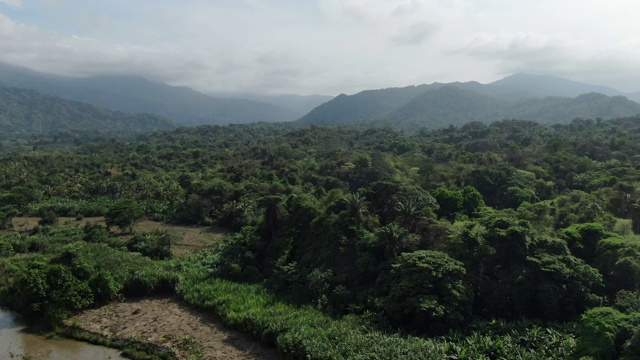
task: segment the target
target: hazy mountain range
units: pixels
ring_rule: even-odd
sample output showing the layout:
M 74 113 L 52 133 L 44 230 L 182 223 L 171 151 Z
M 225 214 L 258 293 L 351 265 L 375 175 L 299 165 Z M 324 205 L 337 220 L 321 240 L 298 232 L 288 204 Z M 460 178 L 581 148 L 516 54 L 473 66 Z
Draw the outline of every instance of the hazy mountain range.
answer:
M 0 63 L 0 86 L 29 89 L 45 94 L 40 96 L 29 92 L 30 103 L 46 117 L 46 109 L 34 105 L 39 99 L 48 104 L 64 99 L 92 104 L 122 113 L 143 113 L 166 117 L 178 125 L 186 125 L 297 121 L 301 124 L 359 126 L 389 126 L 396 129 L 411 130 L 464 124 L 471 121 L 489 122 L 509 118 L 538 121 L 545 123 L 566 123 L 575 118 L 608 118 L 640 114 L 640 92 L 624 93 L 609 87 L 587 84 L 551 76 L 516 74 L 488 84 L 469 82 L 438 83 L 364 91 L 351 95 L 342 94 L 334 98 L 329 96 L 269 95 L 222 93 L 204 94 L 186 87 L 179 87 L 151 81 L 137 76 L 96 76 L 84 78 L 74 78 L 48 75 Z M 160 130 L 173 125 L 164 118 L 152 118 Z M 7 123 L 12 115 L 0 107 L 0 121 Z M 15 89 L 3 91 L 0 95 L 5 97 L 15 93 Z M 103 109 L 88 111 L 94 113 L 107 111 Z M 72 107 L 68 102 L 62 108 Z M 72 126 L 74 122 L 69 122 L 64 126 Z M 88 116 L 96 121 L 101 118 Z M 71 112 L 78 115 L 84 111 Z
M 477 82 L 456 82 L 447 84 L 437 83 L 425 85 L 364 91 L 353 95 L 341 95 L 319 106 L 299 120 L 303 124 L 332 125 L 389 126 L 395 129 L 412 130 L 423 128 L 435 128 L 452 125 L 462 125 L 471 121 L 489 122 L 509 118 L 538 121 L 544 123 L 566 123 L 576 118 L 608 118 L 635 115 L 640 113 L 640 104 L 628 98 L 640 99 L 638 92 L 625 94 L 608 87 L 586 84 L 551 76 L 542 76 L 526 74 L 516 74 L 489 84 L 481 84 Z
M 84 78 L 76 78 L 48 75 L 21 68 L 0 63 L 0 85 L 27 88 L 66 99 L 85 102 L 115 110 L 132 113 L 149 113 L 164 116 L 184 125 L 217 124 L 294 121 L 318 105 L 332 98 L 324 96 L 256 96 L 252 99 L 244 98 L 236 94 L 225 94 L 229 97 L 216 97 L 204 94 L 186 87 L 170 86 L 166 84 L 150 81 L 138 76 L 95 76 Z
M 130 114 L 118 111 L 114 111 L 98 106 L 82 102 L 67 100 L 52 96 L 43 94 L 33 90 L 24 88 L 0 87 L 0 139 L 8 139 L 41 134 L 62 134 L 66 132 L 89 132 L 93 134 L 118 135 L 159 130 L 168 130 L 178 127 L 175 123 L 168 119 L 157 115 L 145 114 Z

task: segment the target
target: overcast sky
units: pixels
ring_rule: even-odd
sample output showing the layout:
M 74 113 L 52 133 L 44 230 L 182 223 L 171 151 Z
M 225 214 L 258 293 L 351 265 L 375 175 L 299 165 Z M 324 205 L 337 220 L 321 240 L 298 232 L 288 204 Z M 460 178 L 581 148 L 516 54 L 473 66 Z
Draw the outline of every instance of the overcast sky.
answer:
M 352 94 L 360 90 L 427 83 L 475 80 L 486 83 L 516 72 L 556 75 L 580 81 L 610 86 L 625 91 L 640 91 L 640 0 L 538 0 L 534 1 L 494 0 L 183 0 L 0 0 L 0 61 L 54 74 L 81 76 L 104 74 L 138 74 L 152 80 L 187 86 L 206 92 L 234 92 L 318 94 L 335 95 L 341 93 Z

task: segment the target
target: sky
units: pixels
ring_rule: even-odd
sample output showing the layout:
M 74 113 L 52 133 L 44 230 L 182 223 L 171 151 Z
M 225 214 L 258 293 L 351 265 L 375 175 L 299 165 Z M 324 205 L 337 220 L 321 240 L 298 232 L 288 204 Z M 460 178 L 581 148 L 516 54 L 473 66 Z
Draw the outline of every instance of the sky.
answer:
M 525 1 L 501 0 L 91 0 L 0 0 L 0 61 L 51 74 L 79 77 L 98 75 L 140 75 L 150 80 L 191 87 L 202 92 L 281 94 L 352 94 L 362 90 L 404 86 L 435 82 L 476 81 L 487 83 L 518 72 L 559 76 L 582 82 L 605 85 L 624 91 L 640 91 L 640 2 L 633 0 L 547 0 Z

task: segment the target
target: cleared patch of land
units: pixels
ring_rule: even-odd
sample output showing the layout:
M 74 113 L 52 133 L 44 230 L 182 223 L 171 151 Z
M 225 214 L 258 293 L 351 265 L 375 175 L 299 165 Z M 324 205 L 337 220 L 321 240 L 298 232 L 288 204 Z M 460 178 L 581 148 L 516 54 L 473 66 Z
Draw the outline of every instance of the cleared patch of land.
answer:
M 188 226 L 171 225 L 149 220 L 142 220 L 133 227 L 134 232 L 147 232 L 155 230 L 167 230 L 177 235 L 178 240 L 172 244 L 172 252 L 175 257 L 182 257 L 187 256 L 198 250 L 211 247 L 217 243 L 222 237 L 228 233 L 226 229 L 218 227 Z M 40 218 L 36 217 L 16 217 L 12 219 L 14 231 L 30 231 L 37 225 Z M 83 226 L 87 223 L 106 225 L 104 217 L 98 217 L 84 218 L 80 220 L 72 217 L 59 217 L 59 224 L 68 225 Z M 119 232 L 117 228 L 111 228 L 113 235 L 121 237 L 128 240 L 132 234 L 123 233 Z
M 88 310 L 67 320 L 67 325 L 75 325 L 83 329 L 98 333 L 110 338 L 133 339 L 171 348 L 182 359 L 279 359 L 277 350 L 264 347 L 255 340 L 240 333 L 226 329 L 218 319 L 208 314 L 190 308 L 174 297 L 155 297 L 153 298 L 135 299 L 112 303 L 97 309 Z M 178 240 L 172 244 L 172 252 L 175 257 L 187 256 L 200 249 L 210 248 L 227 233 L 226 229 L 197 226 L 177 226 L 147 220 L 137 223 L 133 232 L 147 232 L 155 230 L 167 230 L 177 235 Z M 32 230 L 38 223 L 39 217 L 13 217 L 13 231 L 23 232 Z M 88 223 L 105 225 L 104 217 L 85 218 L 80 220 L 68 217 L 60 217 L 59 224 L 69 226 L 83 226 Z M 127 239 L 131 239 L 131 234 L 112 229 L 112 235 Z
M 254 340 L 240 333 L 226 329 L 218 319 L 206 313 L 192 309 L 173 297 L 154 297 L 113 303 L 97 309 L 88 310 L 67 320 L 67 325 L 75 325 L 110 338 L 133 339 L 171 348 L 181 359 L 280 359 L 276 350 L 264 347 Z

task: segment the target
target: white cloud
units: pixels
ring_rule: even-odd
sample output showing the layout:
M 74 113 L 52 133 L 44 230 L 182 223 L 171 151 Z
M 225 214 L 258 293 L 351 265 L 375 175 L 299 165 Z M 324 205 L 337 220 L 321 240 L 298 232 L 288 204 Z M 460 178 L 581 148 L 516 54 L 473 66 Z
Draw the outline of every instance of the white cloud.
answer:
M 635 70 L 640 62 L 640 51 L 635 47 L 628 49 L 595 47 L 590 43 L 584 40 L 574 38 L 566 34 L 544 35 L 529 33 L 501 33 L 497 34 L 479 33 L 464 41 L 450 50 L 450 54 L 461 54 L 479 59 L 494 64 L 495 73 L 506 75 L 516 72 L 526 72 L 544 74 L 551 74 L 585 81 L 605 84 L 609 83 L 623 91 L 637 91 L 640 83 L 640 75 Z
M 72 76 L 83 76 L 118 73 L 123 74 L 138 74 L 166 81 L 171 81 L 181 77 L 179 74 L 182 62 L 171 49 L 166 49 L 116 44 L 97 40 L 93 38 L 77 36 L 65 36 L 15 22 L 0 13 L 0 60 L 10 64 L 27 67 L 41 72 Z
M 282 0 L 192 0 L 188 1 L 158 0 L 91 2 L 80 0 L 38 0 L 19 8 L 20 20 L 0 14 L 0 60 L 55 74 L 79 76 L 114 73 L 139 74 L 155 80 L 193 87 L 203 91 L 293 93 L 351 93 L 366 89 L 441 81 L 491 81 L 516 71 L 547 73 L 629 89 L 640 89 L 640 81 L 635 74 L 640 60 L 640 42 L 635 35 L 640 33 L 640 23 L 634 19 L 639 7 L 626 0 L 623 6 L 612 6 L 611 2 L 570 0 L 561 2 L 546 0 L 529 3 L 494 0 L 322 0 L 297 2 Z M 0 0 L 18 4 L 17 0 Z
M 0 0 L 0 3 L 3 4 L 13 7 L 19 8 L 22 7 L 22 0 Z

